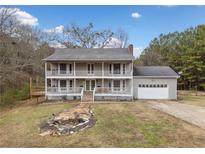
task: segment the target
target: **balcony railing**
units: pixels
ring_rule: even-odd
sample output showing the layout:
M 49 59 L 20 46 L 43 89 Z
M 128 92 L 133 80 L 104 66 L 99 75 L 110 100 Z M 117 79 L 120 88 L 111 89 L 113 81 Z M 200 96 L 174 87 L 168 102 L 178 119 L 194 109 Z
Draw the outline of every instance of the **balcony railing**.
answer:
M 47 76 L 72 76 L 73 75 L 73 71 L 69 72 L 71 71 L 59 70 L 50 70 L 52 71 L 47 70 L 46 74 L 47 72 Z
M 103 76 L 103 74 L 102 70 L 86 71 L 88 70 L 76 70 L 75 72 L 75 76 Z M 48 71 L 48 69 L 46 73 L 48 77 L 49 76 L 74 76 L 74 72 L 73 71 L 69 72 L 71 71 L 60 70 L 56 70 Z M 116 71 L 111 71 L 105 70 L 104 72 L 104 76 L 130 76 L 132 75 L 131 71 L 126 71 L 122 72 Z

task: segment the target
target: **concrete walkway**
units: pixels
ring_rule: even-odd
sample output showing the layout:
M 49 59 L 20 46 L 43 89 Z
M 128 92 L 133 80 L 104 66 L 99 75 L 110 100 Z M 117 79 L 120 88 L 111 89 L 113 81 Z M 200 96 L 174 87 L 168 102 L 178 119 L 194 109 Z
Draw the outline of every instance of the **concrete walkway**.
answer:
M 176 117 L 177 118 L 181 119 L 187 122 L 198 126 L 204 129 L 205 129 L 205 107 L 196 106 L 192 105 L 183 104 L 173 101 L 147 101 L 148 105 L 155 109 L 159 110 L 166 113 Z

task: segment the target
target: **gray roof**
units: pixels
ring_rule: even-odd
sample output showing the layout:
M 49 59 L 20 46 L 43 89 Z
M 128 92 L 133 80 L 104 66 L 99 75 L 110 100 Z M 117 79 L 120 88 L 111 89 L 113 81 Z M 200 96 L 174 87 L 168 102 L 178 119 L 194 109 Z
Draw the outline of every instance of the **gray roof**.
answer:
M 49 61 L 55 61 L 78 60 L 133 60 L 134 58 L 134 56 L 128 53 L 128 49 L 126 48 L 78 48 L 76 49 L 57 49 L 56 48 L 55 53 L 44 59 L 42 60 Z
M 134 66 L 133 69 L 133 76 L 162 76 L 160 77 L 165 76 L 171 76 L 178 77 L 178 75 L 173 69 L 168 66 Z

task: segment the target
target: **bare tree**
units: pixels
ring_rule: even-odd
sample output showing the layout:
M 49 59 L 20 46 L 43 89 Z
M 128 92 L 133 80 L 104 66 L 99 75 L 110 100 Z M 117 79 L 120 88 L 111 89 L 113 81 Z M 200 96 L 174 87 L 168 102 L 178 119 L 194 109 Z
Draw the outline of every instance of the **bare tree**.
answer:
M 45 44 L 41 43 L 39 37 L 39 31 L 30 26 L 26 25 L 19 24 L 19 23 L 15 16 L 15 9 L 5 8 L 1 8 L 0 11 L 0 94 L 6 89 L 13 87 L 17 87 L 25 83 L 26 79 L 31 75 L 42 75 L 42 69 L 43 71 L 42 59 L 52 53 L 51 48 Z
M 115 33 L 114 38 L 115 36 L 118 41 L 119 41 L 118 46 L 120 48 L 125 48 L 127 46 L 128 38 L 128 33 L 126 32 L 122 29 L 117 29 L 119 30 Z
M 74 25 L 74 24 L 64 29 L 64 38 L 63 43 L 66 47 L 70 47 L 79 48 L 79 47 L 84 48 L 92 48 L 96 47 L 103 48 L 110 40 L 113 35 L 113 32 L 109 31 L 111 30 L 96 31 L 92 29 L 94 28 L 92 23 L 89 23 L 89 25 L 85 27 L 81 27 Z
M 16 9 L 12 9 L 7 7 L 5 8 L 0 8 L 0 34 L 7 34 L 11 35 L 16 29 L 15 27 L 18 25 L 18 21 L 15 18 Z

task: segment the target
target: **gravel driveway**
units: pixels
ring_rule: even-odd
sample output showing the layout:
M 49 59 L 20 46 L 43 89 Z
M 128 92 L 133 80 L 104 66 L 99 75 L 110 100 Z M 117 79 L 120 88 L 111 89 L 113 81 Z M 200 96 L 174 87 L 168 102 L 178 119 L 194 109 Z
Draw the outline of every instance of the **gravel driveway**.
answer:
M 205 107 L 196 106 L 192 105 L 183 104 L 173 101 L 147 101 L 148 105 L 155 109 L 156 109 L 171 115 L 188 122 L 192 124 L 194 124 L 204 129 L 205 129 Z

